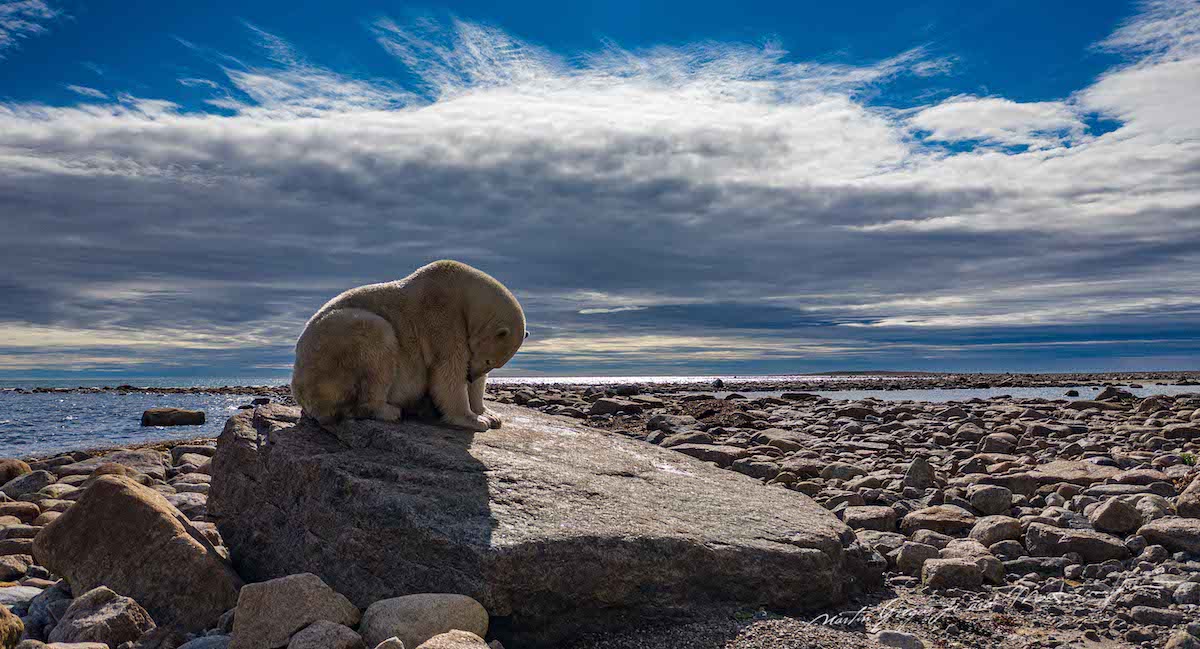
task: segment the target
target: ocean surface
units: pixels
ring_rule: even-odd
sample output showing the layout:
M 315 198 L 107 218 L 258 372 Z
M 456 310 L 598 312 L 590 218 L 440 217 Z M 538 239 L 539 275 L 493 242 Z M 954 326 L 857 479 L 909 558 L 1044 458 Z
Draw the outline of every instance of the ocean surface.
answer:
M 118 381 L 34 380 L 0 382 L 0 457 L 38 457 L 68 450 L 119 446 L 163 440 L 218 436 L 226 419 L 257 395 L 252 387 L 243 394 L 178 394 L 90 392 L 24 394 L 3 388 L 68 387 L 100 387 L 125 383 L 139 387 L 276 386 L 288 382 L 278 377 L 208 377 L 192 379 L 167 377 Z M 873 398 L 889 401 L 905 400 L 943 402 L 1008 395 L 1017 398 L 1063 399 L 1066 387 L 1044 388 L 936 389 L 814 391 L 828 398 L 850 400 Z M 758 377 L 748 376 L 537 377 L 533 378 L 500 377 L 492 380 L 496 383 L 587 384 L 646 383 L 679 384 L 682 390 L 702 390 L 723 398 L 729 391 L 713 391 L 708 387 L 714 379 L 750 379 L 763 382 L 780 382 L 819 378 L 826 380 L 861 380 L 872 377 L 817 377 L 807 375 Z M 203 426 L 141 428 L 140 415 L 147 408 L 167 406 L 205 410 L 208 421 Z M 1142 388 L 1124 388 L 1137 395 L 1200 393 L 1199 386 L 1178 386 L 1144 383 Z M 780 391 L 748 391 L 739 393 L 749 397 L 780 395 Z M 1078 388 L 1082 399 L 1096 392 L 1092 388 Z M 892 380 L 899 377 L 891 375 L 874 378 Z

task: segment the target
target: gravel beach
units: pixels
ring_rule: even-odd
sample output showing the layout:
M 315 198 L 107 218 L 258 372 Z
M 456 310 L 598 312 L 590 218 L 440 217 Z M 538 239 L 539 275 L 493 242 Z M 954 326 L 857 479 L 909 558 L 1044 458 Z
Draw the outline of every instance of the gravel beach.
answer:
M 693 610 L 660 622 L 632 620 L 622 628 L 578 635 L 557 645 L 577 649 L 639 647 L 947 647 L 982 648 L 1103 647 L 1200 647 L 1200 392 L 1136 398 L 1126 386 L 1140 382 L 1190 385 L 1195 373 L 1109 375 L 966 375 L 882 379 L 889 385 L 997 385 L 1062 387 L 1061 399 L 990 398 L 944 403 L 832 399 L 805 392 L 829 385 L 801 380 L 782 385 L 726 380 L 710 386 L 618 383 L 600 386 L 503 383 L 491 386 L 488 397 L 507 407 L 532 410 L 639 445 L 651 445 L 734 474 L 753 489 L 787 490 L 811 499 L 852 531 L 852 540 L 880 578 L 831 608 L 799 611 L 775 610 L 746 595 L 743 604 Z M 214 469 L 214 456 L 234 457 L 229 424 L 222 440 L 173 441 L 0 462 L 0 601 L 10 613 L 0 617 L 0 646 L 40 646 L 34 642 L 102 642 L 94 647 L 376 647 L 369 623 L 401 604 L 349 602 L 315 575 L 263 581 L 255 601 L 220 530 L 237 523 L 208 510 L 211 485 L 227 468 Z M 451 619 L 451 628 L 474 630 L 471 638 L 418 637 L 430 647 L 499 645 L 485 623 L 489 612 L 469 597 L 470 601 L 404 602 L 406 620 Z M 298 414 L 280 387 L 241 420 L 278 422 L 258 432 L 267 440 Z M 170 548 L 135 567 L 115 562 L 135 537 Z M 279 598 L 298 598 L 307 613 L 277 629 Z M 779 391 L 779 396 L 744 398 L 736 392 Z M 511 622 L 492 613 L 494 633 Z

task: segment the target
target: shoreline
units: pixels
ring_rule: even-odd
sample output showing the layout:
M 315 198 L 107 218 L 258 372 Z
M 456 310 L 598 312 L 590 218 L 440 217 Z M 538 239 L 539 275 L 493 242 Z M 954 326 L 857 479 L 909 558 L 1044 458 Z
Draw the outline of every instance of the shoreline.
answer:
M 1200 390 L 1188 395 L 1137 397 L 1115 386 L 1070 400 L 1012 397 L 954 403 L 843 401 L 799 392 L 780 397 L 714 398 L 700 385 L 689 394 L 651 394 L 626 385 L 557 387 L 495 384 L 489 400 L 553 414 L 566 426 L 581 425 L 672 451 L 681 463 L 700 461 L 759 482 L 762 489 L 786 489 L 806 495 L 852 529 L 857 542 L 877 553 L 886 585 L 835 608 L 797 616 L 761 610 L 730 616 L 714 613 L 680 626 L 644 627 L 580 638 L 564 646 L 575 649 L 640 647 L 666 649 L 683 640 L 728 634 L 731 649 L 800 648 L 796 637 L 822 638 L 831 645 L 873 647 L 879 630 L 936 646 L 969 646 L 984 649 L 1031 649 L 1102 641 L 1106 647 L 1130 649 L 1190 634 L 1188 623 L 1200 610 L 1200 425 Z M 218 447 L 213 437 L 196 437 L 58 453 L 29 461 L 34 469 L 52 472 L 61 484 L 19 499 L 38 504 L 40 512 L 67 510 L 86 487 L 69 463 L 125 463 L 131 471 L 145 472 L 147 457 L 163 476 L 149 482 L 224 552 L 228 549 L 207 510 L 208 484 L 214 472 L 207 459 Z M 33 566 L 21 584 L 53 591 L 41 568 Z M 263 413 L 292 411 L 275 400 Z M 228 626 L 207 630 L 208 634 L 229 635 Z
M 677 381 L 667 377 L 656 377 L 664 380 L 647 381 L 645 376 L 620 377 L 616 376 L 568 377 L 496 377 L 489 382 L 489 389 L 539 388 L 543 389 L 632 386 L 641 392 L 666 393 L 694 388 L 698 390 L 717 387 L 747 391 L 824 391 L 861 390 L 1033 388 L 1101 388 L 1111 385 L 1126 387 L 1131 383 L 1153 383 L 1175 386 L 1200 386 L 1200 371 L 1186 371 L 1026 373 L 840 372 L 806 375 L 734 376 L 711 378 L 681 376 Z M 2 387 L 0 392 L 20 394 L 117 393 L 178 394 L 239 394 L 290 398 L 290 383 L 273 385 L 145 386 L 122 384 L 114 386 L 36 387 Z M 583 379 L 605 379 L 602 383 Z

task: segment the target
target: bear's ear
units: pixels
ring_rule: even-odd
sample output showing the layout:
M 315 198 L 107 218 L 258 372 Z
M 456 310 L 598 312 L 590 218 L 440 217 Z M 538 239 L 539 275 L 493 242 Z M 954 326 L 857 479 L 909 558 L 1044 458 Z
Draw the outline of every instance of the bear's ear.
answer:
M 529 336 L 529 331 L 527 330 L 524 335 L 524 337 L 526 340 Z
M 503 338 L 507 337 L 510 333 L 509 328 L 505 327 L 501 327 L 496 334 L 497 338 Z

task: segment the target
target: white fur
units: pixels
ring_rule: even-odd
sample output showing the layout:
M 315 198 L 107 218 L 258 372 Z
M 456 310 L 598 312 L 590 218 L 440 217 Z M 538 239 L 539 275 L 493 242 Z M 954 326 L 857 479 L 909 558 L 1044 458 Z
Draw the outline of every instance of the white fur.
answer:
M 419 404 L 428 394 L 447 423 L 478 431 L 500 427 L 500 419 L 482 404 L 488 371 L 503 366 L 516 352 L 525 338 L 525 316 L 517 300 L 502 284 L 485 273 L 459 262 L 444 260 L 428 264 L 402 280 L 350 289 L 324 305 L 309 321 L 297 343 L 292 385 L 293 395 L 306 414 L 326 425 L 345 417 L 371 418 L 389 421 L 400 420 L 403 411 Z

